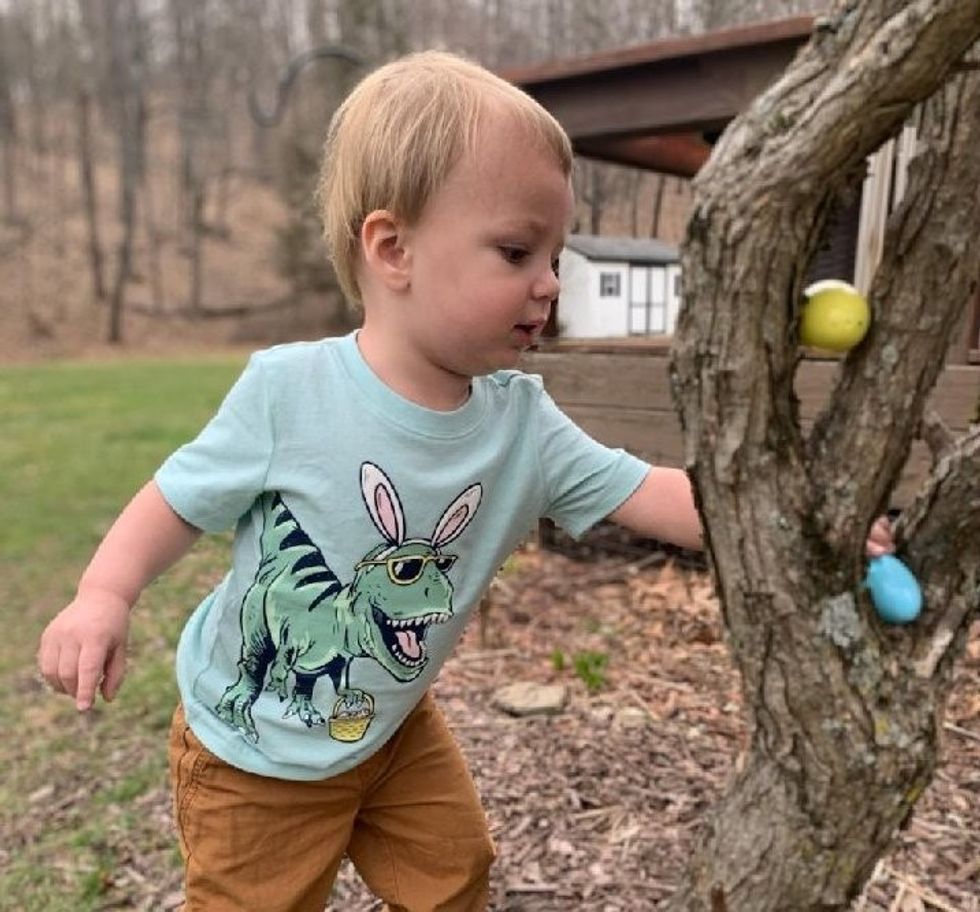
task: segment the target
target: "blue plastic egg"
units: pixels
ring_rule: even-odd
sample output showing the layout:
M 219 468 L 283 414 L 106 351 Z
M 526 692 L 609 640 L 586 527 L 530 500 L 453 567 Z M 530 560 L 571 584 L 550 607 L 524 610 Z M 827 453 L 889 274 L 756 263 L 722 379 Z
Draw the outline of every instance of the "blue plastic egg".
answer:
M 878 614 L 885 622 L 893 624 L 906 624 L 915 620 L 921 612 L 923 598 L 921 590 L 915 577 L 900 560 L 891 555 L 883 555 L 870 560 L 865 582 L 866 587 L 870 590 L 872 601 Z

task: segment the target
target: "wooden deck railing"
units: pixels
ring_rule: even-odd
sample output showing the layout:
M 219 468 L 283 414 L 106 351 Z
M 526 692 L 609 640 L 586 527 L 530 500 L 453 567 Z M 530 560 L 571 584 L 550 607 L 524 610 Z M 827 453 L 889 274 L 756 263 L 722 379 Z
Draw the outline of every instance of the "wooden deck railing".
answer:
M 542 375 L 546 388 L 562 409 L 595 438 L 611 446 L 620 446 L 656 464 L 681 465 L 683 453 L 679 424 L 671 402 L 667 374 L 667 345 L 626 340 L 588 343 L 559 342 L 525 356 L 524 370 Z M 954 432 L 963 432 L 975 418 L 980 398 L 980 365 L 956 364 L 944 369 L 929 402 Z M 801 417 L 806 428 L 829 396 L 836 361 L 808 360 L 801 363 L 796 380 L 796 390 L 801 402 Z M 931 461 L 923 443 L 916 441 L 895 497 L 895 506 L 901 506 L 924 479 Z

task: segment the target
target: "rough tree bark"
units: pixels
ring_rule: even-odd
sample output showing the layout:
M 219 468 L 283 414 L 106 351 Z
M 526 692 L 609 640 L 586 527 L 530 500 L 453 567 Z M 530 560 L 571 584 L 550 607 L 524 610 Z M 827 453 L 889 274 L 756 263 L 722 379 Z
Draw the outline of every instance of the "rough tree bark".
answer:
M 927 608 L 910 628 L 879 623 L 862 588 L 864 539 L 873 518 L 887 507 L 958 319 L 976 288 L 980 235 L 980 72 L 960 65 L 980 35 L 980 0 L 837 0 L 785 75 L 727 130 L 695 183 L 695 204 L 682 254 L 685 302 L 675 339 L 671 379 L 685 434 L 687 466 L 696 484 L 729 642 L 741 675 L 752 739 L 728 793 L 712 813 L 685 886 L 669 907 L 677 912 L 811 912 L 847 909 L 934 774 L 952 668 L 980 601 L 980 426 L 957 441 L 942 440 L 931 477 L 898 524 L 899 551 L 923 584 Z M 869 292 L 874 319 L 867 339 L 842 362 L 829 404 L 808 435 L 802 431 L 794 389 L 799 312 L 806 271 L 834 201 L 856 190 L 865 157 L 900 128 L 915 105 L 925 102 L 921 151 L 913 163 L 908 194 L 889 222 L 885 256 Z

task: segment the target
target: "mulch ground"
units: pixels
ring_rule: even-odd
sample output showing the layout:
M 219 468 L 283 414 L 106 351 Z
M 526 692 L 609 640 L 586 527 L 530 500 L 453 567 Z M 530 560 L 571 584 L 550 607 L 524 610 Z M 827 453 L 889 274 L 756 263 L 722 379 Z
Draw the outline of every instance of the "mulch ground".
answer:
M 529 547 L 496 586 L 490 610 L 475 621 L 436 684 L 437 696 L 469 761 L 487 809 L 499 855 L 493 874 L 492 912 L 643 912 L 653 910 L 675 890 L 698 838 L 704 814 L 721 793 L 746 736 L 738 684 L 721 637 L 717 608 L 707 576 L 688 557 L 628 546 L 611 549 L 600 541 L 563 554 Z M 854 908 L 858 912 L 980 912 L 980 627 L 977 623 L 959 670 L 944 726 L 945 744 L 939 773 Z M 123 808 L 138 813 L 141 830 L 108 831 L 102 837 L 114 846 L 116 862 L 105 875 L 102 909 L 160 912 L 180 905 L 179 875 L 174 869 L 168 793 L 162 783 Z M 546 717 L 514 718 L 493 707 L 494 690 L 516 680 L 566 684 L 571 695 L 562 713 Z M 381 908 L 348 865 L 344 866 L 328 912 L 376 912 Z M 52 808 L 53 795 L 38 793 L 36 805 L 73 828 L 92 787 L 75 783 Z M 27 815 L 14 835 L 25 845 L 40 822 Z M 576 658 L 590 661 L 592 691 L 576 668 Z M 116 767 L 127 768 L 138 763 L 120 754 Z
M 483 624 L 474 623 L 437 685 L 437 696 L 472 766 L 500 853 L 493 879 L 494 912 L 653 910 L 675 890 L 698 836 L 703 813 L 721 793 L 745 736 L 738 682 L 721 637 L 717 608 L 706 574 L 660 552 L 609 553 L 600 548 L 601 561 L 538 550 L 525 552 L 515 573 L 504 576 Z M 980 912 L 980 623 L 959 669 L 944 728 L 946 740 L 940 771 L 890 855 L 883 859 L 855 909 L 864 912 Z M 493 707 L 493 691 L 514 680 L 567 683 L 572 696 L 561 715 L 513 719 Z M 367 912 L 379 909 L 347 866 L 337 885 L 331 912 Z M 604 686 L 591 693 L 572 668 L 572 656 L 587 653 L 609 656 Z

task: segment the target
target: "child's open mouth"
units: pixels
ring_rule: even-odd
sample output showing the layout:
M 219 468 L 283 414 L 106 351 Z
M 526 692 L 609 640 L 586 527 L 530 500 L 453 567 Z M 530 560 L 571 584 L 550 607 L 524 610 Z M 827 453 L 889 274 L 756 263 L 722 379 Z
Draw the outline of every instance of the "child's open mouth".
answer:
M 541 330 L 542 326 L 538 323 L 525 323 L 521 324 L 516 324 L 514 328 L 528 343 L 535 341 Z

